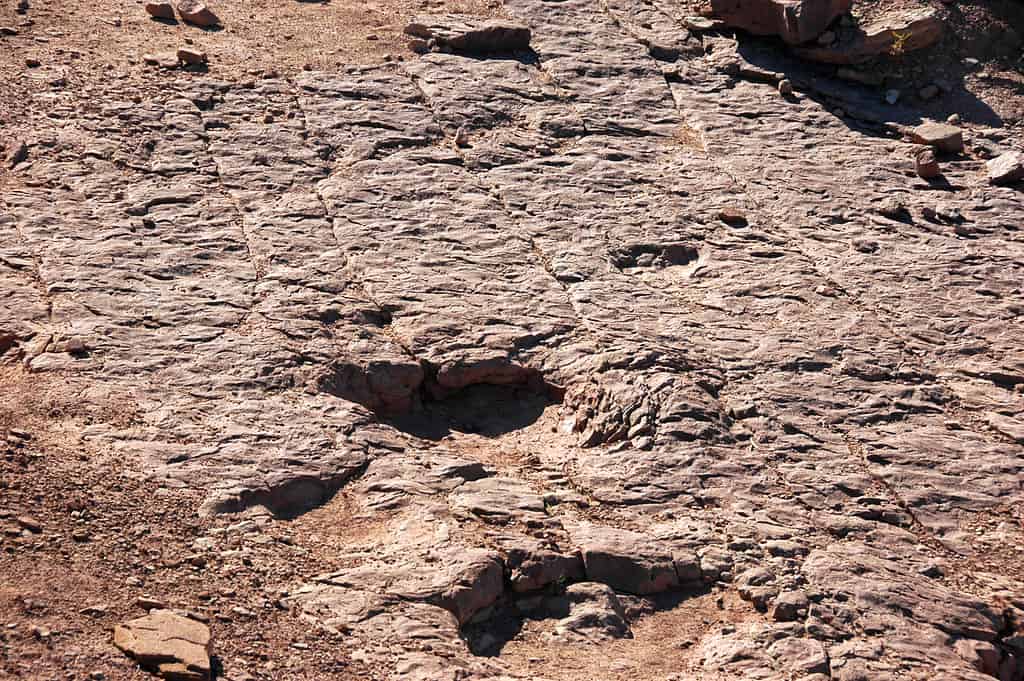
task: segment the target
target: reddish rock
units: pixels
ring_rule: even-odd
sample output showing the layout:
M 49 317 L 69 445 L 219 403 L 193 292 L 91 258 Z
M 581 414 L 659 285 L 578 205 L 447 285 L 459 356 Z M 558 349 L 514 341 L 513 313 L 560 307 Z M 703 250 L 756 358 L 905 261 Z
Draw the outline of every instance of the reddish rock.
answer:
M 821 35 L 836 18 L 849 11 L 853 0 L 711 0 L 712 10 L 715 16 L 729 26 L 745 30 L 758 35 L 777 35 L 786 42 L 794 45 L 809 42 Z
M 899 57 L 906 53 L 926 48 L 938 42 L 943 34 L 944 24 L 938 13 L 930 8 L 916 8 L 886 15 L 869 24 L 841 28 L 838 32 L 838 39 L 830 44 L 799 48 L 796 52 L 803 58 L 824 63 L 839 64 L 852 64 L 864 62 L 879 56 Z
M 175 16 L 173 7 L 170 2 L 162 1 L 155 1 L 151 2 L 147 2 L 144 6 L 146 12 L 152 17 L 156 19 L 169 20 L 174 20 Z
M 220 23 L 219 18 L 204 4 L 196 0 L 180 0 L 177 4 L 177 8 L 180 15 L 183 20 L 194 25 L 205 28 L 216 26 Z
M 1013 151 L 1001 155 L 987 162 L 987 166 L 990 183 L 997 185 L 1005 185 L 1024 180 L 1024 156 L 1021 152 Z
M 915 169 L 918 175 L 924 179 L 932 179 L 938 177 L 941 172 L 940 167 L 933 150 L 929 148 L 920 150 L 915 154 Z

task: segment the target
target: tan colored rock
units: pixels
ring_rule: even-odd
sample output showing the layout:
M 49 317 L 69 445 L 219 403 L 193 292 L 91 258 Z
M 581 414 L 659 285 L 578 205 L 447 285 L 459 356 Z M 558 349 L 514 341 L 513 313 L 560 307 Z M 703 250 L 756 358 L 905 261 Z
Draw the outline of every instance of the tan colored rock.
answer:
M 990 183 L 997 185 L 1011 184 L 1024 179 L 1024 153 L 1013 151 L 1001 155 L 987 162 L 987 166 Z
M 149 615 L 129 621 L 114 628 L 114 645 L 139 662 L 141 666 L 167 679 L 178 681 L 205 681 L 210 678 L 211 669 L 210 662 L 211 637 L 207 626 L 199 622 L 176 614 L 168 610 L 153 610 Z
M 219 25 L 220 21 L 218 17 L 204 4 L 196 0 L 180 0 L 177 4 L 177 8 L 180 15 L 183 20 L 194 25 L 205 28 L 211 27 Z
M 177 57 L 180 62 L 190 65 L 198 65 L 207 63 L 207 56 L 205 52 L 190 48 L 179 48 L 177 51 Z
M 921 125 L 910 131 L 909 136 L 913 142 L 934 147 L 938 152 L 955 154 L 963 150 L 964 146 L 961 128 L 946 124 L 930 122 Z

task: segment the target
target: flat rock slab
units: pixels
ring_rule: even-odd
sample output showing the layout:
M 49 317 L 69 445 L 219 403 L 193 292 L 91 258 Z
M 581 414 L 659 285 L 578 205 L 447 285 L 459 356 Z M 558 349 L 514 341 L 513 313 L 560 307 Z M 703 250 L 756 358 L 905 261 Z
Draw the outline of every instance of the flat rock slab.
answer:
M 149 615 L 123 623 L 114 628 L 114 645 L 138 661 L 141 666 L 165 678 L 175 681 L 206 681 L 211 675 L 210 656 L 211 638 L 208 626 L 168 610 L 153 610 Z
M 715 16 L 729 26 L 745 30 L 758 35 L 776 35 L 793 46 L 816 39 L 839 16 L 849 11 L 853 0 L 712 0 L 711 5 Z
M 456 14 L 419 17 L 404 29 L 407 34 L 426 40 L 434 40 L 439 47 L 445 47 L 453 51 L 476 54 L 499 53 L 509 53 L 530 49 L 531 30 L 524 25 L 498 20 L 491 20 Z

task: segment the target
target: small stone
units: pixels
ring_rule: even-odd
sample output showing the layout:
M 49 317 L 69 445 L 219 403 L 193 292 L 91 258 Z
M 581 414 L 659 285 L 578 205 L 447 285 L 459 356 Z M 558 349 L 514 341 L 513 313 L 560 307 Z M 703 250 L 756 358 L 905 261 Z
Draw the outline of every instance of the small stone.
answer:
M 18 34 L 17 29 L 9 26 L 0 26 L 0 35 L 9 36 L 14 36 Z
M 901 91 L 894 89 L 888 89 L 885 94 L 885 100 L 888 104 L 892 105 L 896 104 L 899 100 L 901 95 Z
M 1024 179 L 1024 153 L 1012 151 L 1003 154 L 987 162 L 987 166 L 990 183 L 996 185 L 1009 185 Z
M 951 125 L 959 125 L 961 122 L 961 117 L 956 113 L 950 115 L 947 119 L 947 123 Z
M 136 604 L 141 608 L 147 610 L 162 609 L 166 609 L 166 604 L 161 600 L 145 596 L 141 596 L 136 599 Z
M 953 125 L 931 122 L 920 125 L 910 131 L 910 138 L 916 143 L 930 146 L 943 153 L 955 154 L 961 152 L 964 147 L 963 137 L 961 129 Z
M 207 63 L 207 55 L 201 51 L 189 48 L 179 48 L 177 51 L 177 57 L 180 62 L 190 65 L 199 65 Z
M 92 671 L 88 674 L 91 681 L 105 681 L 106 677 L 105 673 L 101 671 Z
M 732 227 L 746 227 L 749 223 L 744 213 L 736 208 L 728 207 L 720 210 L 718 216 L 721 221 Z
M 941 170 L 932 148 L 919 150 L 915 155 L 915 169 L 919 177 L 926 179 L 933 179 L 937 177 L 941 174 Z
M 177 9 L 183 20 L 194 25 L 205 28 L 211 27 L 219 25 L 220 21 L 218 17 L 204 4 L 196 0 L 179 0 L 177 4 Z
M 104 617 L 108 612 L 109 606 L 105 604 L 94 604 L 96 605 L 91 605 L 84 608 L 79 611 L 81 614 L 93 617 Z
M 793 86 L 791 81 L 787 79 L 781 79 L 778 84 L 778 90 L 780 94 L 785 97 L 792 96 L 793 92 Z
M 7 158 L 7 166 L 12 169 L 20 163 L 26 160 L 28 156 L 28 145 L 23 141 L 16 141 Z
M 37 534 L 43 532 L 43 527 L 40 521 L 30 516 L 21 516 L 16 519 L 17 524 L 22 528 L 32 533 Z
M 153 1 L 145 3 L 144 7 L 146 12 L 155 19 L 170 20 L 174 20 L 175 16 L 173 7 L 170 2 L 162 1 Z

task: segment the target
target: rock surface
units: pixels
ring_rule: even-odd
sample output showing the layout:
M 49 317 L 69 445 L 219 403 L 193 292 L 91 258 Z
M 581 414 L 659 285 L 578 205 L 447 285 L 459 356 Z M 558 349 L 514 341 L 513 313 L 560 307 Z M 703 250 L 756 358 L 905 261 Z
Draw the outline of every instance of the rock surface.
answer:
M 1024 155 L 1020 152 L 1008 152 L 988 161 L 987 167 L 991 184 L 1002 185 L 1011 184 L 1024 179 Z
M 40 140 L 0 200 L 0 345 L 7 358 L 32 376 L 58 378 L 82 406 L 108 399 L 133 406 L 132 419 L 89 417 L 74 433 L 119 460 L 170 498 L 201 498 L 206 520 L 237 512 L 283 523 L 307 513 L 350 513 L 322 521 L 330 567 L 264 582 L 266 603 L 225 612 L 239 619 L 286 609 L 386 678 L 537 678 L 514 636 L 498 641 L 503 617 L 528 636 L 538 626 L 561 646 L 661 641 L 647 622 L 689 622 L 689 645 L 666 652 L 681 674 L 746 678 L 911 678 L 941 673 L 978 681 L 995 664 L 1012 681 L 1021 677 L 1019 551 L 1024 405 L 1022 205 L 1018 188 L 988 184 L 986 163 L 969 152 L 945 163 L 942 191 L 920 179 L 907 162 L 921 148 L 874 121 L 880 94 L 760 59 L 729 38 L 683 34 L 669 3 L 508 0 L 511 22 L 530 27 L 533 60 L 433 52 L 411 61 L 232 81 L 176 70 L 148 98 L 111 100 Z M 198 571 L 255 541 L 174 557 Z M 44 541 L 14 519 L 4 516 L 4 537 Z M 960 131 L 920 137 L 944 152 Z M 497 655 L 474 655 L 479 628 Z M 796 86 L 786 99 L 777 93 L 782 73 Z
M 114 644 L 128 655 L 136 659 L 142 667 L 152 670 L 160 676 L 175 681 L 208 681 L 211 673 L 210 655 L 211 639 L 208 627 L 200 622 L 176 614 L 168 610 L 151 610 L 149 615 L 117 625 L 114 629 Z
M 849 11 L 853 4 L 852 0 L 711 0 L 711 8 L 714 16 L 729 26 L 742 29 L 758 35 L 774 35 L 793 45 L 809 42 L 819 37 L 836 18 Z
M 476 54 L 503 53 L 513 53 L 529 49 L 531 35 L 529 27 L 519 24 L 494 20 L 482 20 L 463 15 L 449 14 L 417 18 L 404 29 L 406 33 L 421 39 L 435 42 L 438 46 L 456 52 Z

